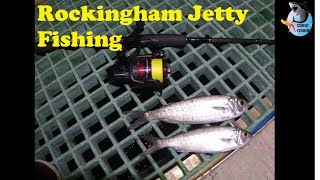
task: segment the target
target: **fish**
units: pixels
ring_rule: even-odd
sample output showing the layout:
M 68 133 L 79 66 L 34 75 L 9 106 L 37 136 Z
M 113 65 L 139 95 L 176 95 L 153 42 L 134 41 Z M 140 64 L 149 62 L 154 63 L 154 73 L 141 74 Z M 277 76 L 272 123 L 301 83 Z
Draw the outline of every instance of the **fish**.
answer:
M 306 21 L 308 16 L 308 11 L 305 5 L 305 3 L 300 4 L 302 3 L 289 2 L 289 5 L 292 10 L 290 12 L 288 16 L 288 22 L 291 23 L 297 22 L 298 23 L 302 23 Z
M 132 123 L 128 128 L 128 130 L 132 130 L 142 125 L 147 122 L 157 119 L 167 123 L 180 124 L 200 124 L 221 122 L 227 120 L 238 117 L 247 110 L 249 106 L 248 102 L 241 98 L 233 96 L 217 95 L 206 96 L 198 97 L 177 102 L 166 105 L 154 110 L 146 112 L 140 111 L 132 111 L 124 112 L 130 119 L 138 119 Z
M 247 131 L 243 129 L 235 127 L 225 126 L 213 126 L 211 127 L 201 128 L 187 132 L 176 135 L 172 137 L 164 138 L 160 138 L 149 136 L 139 136 L 143 139 L 148 142 L 151 146 L 141 154 L 145 156 L 153 153 L 161 149 L 170 147 L 174 149 L 179 152 L 208 153 L 206 154 L 220 153 L 234 150 L 240 148 L 246 144 L 252 139 L 252 135 Z

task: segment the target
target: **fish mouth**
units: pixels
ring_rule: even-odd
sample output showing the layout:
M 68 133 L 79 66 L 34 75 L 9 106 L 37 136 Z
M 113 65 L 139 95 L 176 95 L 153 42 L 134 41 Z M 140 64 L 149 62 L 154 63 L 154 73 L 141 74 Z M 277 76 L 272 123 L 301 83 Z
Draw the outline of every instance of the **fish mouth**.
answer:
M 241 113 L 241 114 L 248 110 L 251 105 L 250 106 L 249 102 L 247 102 L 241 107 L 241 111 L 239 108 L 239 113 Z

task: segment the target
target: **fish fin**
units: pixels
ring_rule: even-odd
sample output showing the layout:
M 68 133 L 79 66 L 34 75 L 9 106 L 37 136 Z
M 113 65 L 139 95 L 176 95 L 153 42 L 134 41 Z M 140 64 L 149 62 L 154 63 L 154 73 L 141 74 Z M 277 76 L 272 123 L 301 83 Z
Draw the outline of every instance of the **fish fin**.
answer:
M 141 111 L 128 111 L 123 113 L 132 119 L 138 119 L 134 121 L 128 128 L 129 131 L 134 129 L 142 125 L 147 122 L 148 122 L 148 120 L 145 115 L 145 112 Z
M 143 111 L 124 111 L 123 113 L 127 116 L 128 116 L 132 119 L 134 119 L 139 118 L 143 116 L 145 112 Z
M 228 109 L 224 107 L 211 107 L 217 110 L 223 110 Z
M 142 153 L 144 156 L 154 153 L 154 152 L 163 148 L 164 148 L 160 143 L 161 139 L 156 137 L 148 136 L 139 136 L 146 141 L 151 145 L 147 150 Z

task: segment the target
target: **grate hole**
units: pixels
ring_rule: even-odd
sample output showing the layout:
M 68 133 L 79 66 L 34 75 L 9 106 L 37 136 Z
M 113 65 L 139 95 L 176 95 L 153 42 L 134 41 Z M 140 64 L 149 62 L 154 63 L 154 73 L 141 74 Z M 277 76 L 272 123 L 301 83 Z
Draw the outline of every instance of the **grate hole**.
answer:
M 171 153 L 168 149 L 164 148 L 164 149 L 159 150 L 152 154 L 152 156 L 155 161 L 158 165 L 160 167 L 164 165 L 174 158 Z
M 117 176 L 117 178 L 121 180 L 122 179 L 128 179 L 129 180 L 134 179 L 131 173 L 127 170 L 128 171 L 126 171 L 123 173 Z
M 52 131 L 52 135 L 55 137 L 61 133 L 60 129 L 58 128 L 56 128 L 56 129 Z
M 116 120 L 120 117 L 117 111 L 114 111 L 114 112 L 110 114 L 104 118 L 107 124 L 110 124 Z
M 77 102 L 86 96 L 82 93 L 83 94 L 81 94 L 75 98 L 74 99 L 75 104 Z
M 157 31 L 158 34 L 164 31 L 165 30 L 161 29 Z
M 149 159 L 145 159 L 141 161 L 134 166 L 134 167 L 139 175 L 143 178 L 147 176 L 153 172 L 154 170 L 153 166 L 151 164 L 148 160 Z
M 48 121 L 54 117 L 51 113 L 50 115 L 46 117 L 47 122 Z
M 204 75 L 202 75 L 198 78 L 203 85 L 205 85 L 210 82 L 207 77 L 203 74 Z
M 37 129 L 39 127 L 38 123 L 35 123 L 34 129 Z
M 48 94 L 49 98 L 52 99 L 62 93 L 61 87 L 60 86 L 58 82 L 55 82 L 46 89 Z
M 51 162 L 53 159 L 50 153 L 46 155 L 45 154 L 45 159 L 47 162 Z
M 181 33 L 181 34 L 186 36 L 187 34 L 188 36 L 188 33 L 184 31 L 184 32 Z
M 52 104 L 57 113 L 60 113 L 67 109 L 69 106 L 67 102 L 65 97 L 63 96 L 53 102 Z
M 162 107 L 162 105 L 158 99 L 155 104 L 153 104 L 146 106 L 146 110 L 149 111 L 155 110 L 161 107 Z
M 41 74 L 41 79 L 44 85 L 48 85 L 53 82 L 56 78 L 56 77 L 52 69 L 48 71 L 42 75 Z
M 179 57 L 181 57 L 186 54 L 183 50 L 180 50 L 180 51 L 176 53 Z
M 78 122 L 76 120 L 74 117 L 68 121 L 67 121 L 66 125 L 67 123 L 68 128 L 69 128 Z
M 139 100 L 142 102 L 144 102 L 149 99 L 154 95 L 154 92 L 150 91 L 146 91 L 148 92 L 144 92 L 139 95 L 138 96 Z
M 179 71 L 176 72 L 171 75 L 171 76 L 173 79 L 177 81 L 179 79 L 183 77 L 182 73 Z
M 92 135 L 96 133 L 97 132 L 102 129 L 102 127 L 100 123 L 101 122 L 96 122 L 96 123 L 89 127 L 89 129 Z
M 124 139 L 131 134 L 130 133 L 129 131 L 128 131 L 126 126 L 123 126 L 123 127 L 117 130 L 114 134 L 118 142 L 122 141 Z
M 250 84 L 253 88 L 258 94 L 261 92 L 259 88 L 252 82 Z
M 44 145 L 45 143 L 45 142 L 44 138 L 42 138 L 38 141 L 40 146 Z
M 142 151 L 138 144 L 135 141 L 134 143 L 125 148 L 124 151 L 129 159 L 131 160 L 136 157 L 140 154 L 142 153 Z
M 60 147 L 59 145 L 59 149 L 61 153 L 62 154 L 68 151 L 68 147 L 65 142 L 64 145 L 63 143 Z
M 46 104 L 47 100 L 44 101 L 44 102 L 39 105 L 42 106 L 45 104 Z
M 91 93 L 97 89 L 101 86 L 99 82 L 98 84 L 97 84 L 88 90 L 89 93 Z
M 113 145 L 109 138 L 105 137 L 107 138 L 105 138 L 98 143 L 98 145 L 101 151 L 102 152 L 106 151 L 108 149 L 113 146 Z
M 197 68 L 196 64 L 192 62 L 188 64 L 187 67 L 192 71 Z
M 100 68 L 106 64 L 107 64 L 107 62 L 106 57 L 102 54 L 99 55 L 95 58 L 92 60 L 92 63 L 96 70 L 100 69 Z
M 218 66 L 214 66 L 213 68 L 218 75 L 222 74 L 223 72 Z
M 161 130 L 165 136 L 167 136 L 179 128 L 180 127 L 176 124 L 171 124 L 163 122 L 160 122 L 162 123 L 158 126 Z
M 50 53 L 50 57 L 53 63 L 54 64 L 55 64 L 61 60 L 65 57 L 62 50 L 57 50 L 54 52 Z
M 106 176 L 105 172 L 103 170 L 100 165 L 98 165 L 92 169 L 91 170 L 92 175 L 96 178 L 94 179 L 101 179 L 101 178 Z
M 106 161 L 108 162 L 108 163 L 113 170 L 115 170 L 121 166 L 122 164 L 123 166 L 123 162 L 121 158 L 118 154 L 116 154 L 114 155 Z
M 82 156 L 86 162 L 86 163 L 93 159 L 95 157 L 91 149 L 90 149 L 86 150 L 86 151 L 82 153 Z
M 175 94 L 172 95 L 167 98 L 166 97 L 166 102 L 169 103 L 176 102 L 180 101 L 180 98 Z
M 100 69 L 102 67 L 107 64 L 107 62 L 103 62 L 102 64 L 96 67 L 96 70 Z
M 136 102 L 132 99 L 130 101 L 123 106 L 121 108 L 122 111 L 128 111 L 136 107 L 137 106 Z
M 67 88 L 69 88 L 76 84 L 76 81 L 71 82 L 68 86 L 67 84 Z
M 221 52 L 223 52 L 222 46 L 224 45 L 220 45 L 216 44 L 214 46 Z
M 66 105 L 62 106 L 59 110 L 61 111 L 59 112 L 62 112 L 68 108 L 69 107 L 67 103 Z
M 115 97 L 119 96 L 120 95 L 126 91 L 126 88 L 124 86 L 120 86 L 120 88 L 112 93 L 112 96 Z
M 194 44 L 190 44 L 195 48 L 196 48 L 200 46 L 202 44 L 196 43 Z
M 81 52 L 82 51 L 79 51 L 73 55 L 69 58 L 71 62 L 74 67 L 78 65 L 85 60 L 85 58 Z
M 240 68 L 238 71 L 246 80 L 248 77 Z
M 187 94 L 185 95 L 189 96 L 195 92 L 195 89 L 189 84 L 182 88 L 182 90 Z
M 76 70 L 77 73 L 80 78 L 83 79 L 90 75 L 92 72 L 92 71 L 89 65 L 87 64 L 86 64 L 82 66 L 77 69 Z
M 234 59 L 233 61 L 231 58 L 232 57 L 227 57 L 229 58 L 225 58 L 233 65 L 235 65 Z
M 215 88 L 214 88 L 208 92 L 212 95 L 221 95 L 221 93 Z
M 76 144 L 80 144 L 81 142 L 85 140 L 85 138 L 83 134 L 81 133 L 79 134 L 74 137 L 74 141 Z
M 91 114 L 93 111 L 91 107 L 90 107 L 85 110 L 81 112 L 82 117 L 84 118 Z
M 232 89 L 234 89 L 236 87 L 232 81 L 228 78 L 225 80 L 225 83 Z
M 52 96 L 55 97 L 59 95 L 62 91 L 59 91 Z
M 77 165 L 73 159 L 67 162 L 68 169 L 69 167 L 70 172 L 72 172 L 77 169 Z
M 66 73 L 70 70 L 70 67 L 67 61 L 63 61 L 62 63 L 58 64 L 55 68 L 58 75 L 59 76 L 60 76 Z
M 207 61 L 211 59 L 210 56 L 209 56 L 205 53 L 201 55 L 203 58 L 204 59 Z
M 110 101 L 110 100 L 107 96 L 105 97 L 96 103 L 97 107 L 100 108 L 101 107 Z
M 37 109 L 42 106 L 46 104 L 47 102 L 47 100 L 45 95 L 42 91 L 40 94 L 35 97 L 35 103 L 36 109 Z

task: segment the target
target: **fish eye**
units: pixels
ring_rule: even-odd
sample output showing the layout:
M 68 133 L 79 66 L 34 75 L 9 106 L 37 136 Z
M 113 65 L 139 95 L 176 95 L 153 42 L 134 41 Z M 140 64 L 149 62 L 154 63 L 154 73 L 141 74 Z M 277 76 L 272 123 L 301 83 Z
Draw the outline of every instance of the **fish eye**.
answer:
M 243 106 L 245 102 L 244 100 L 240 99 L 239 103 L 240 103 L 241 106 Z
M 242 133 L 244 137 L 247 137 L 248 135 L 249 134 L 245 131 Z

